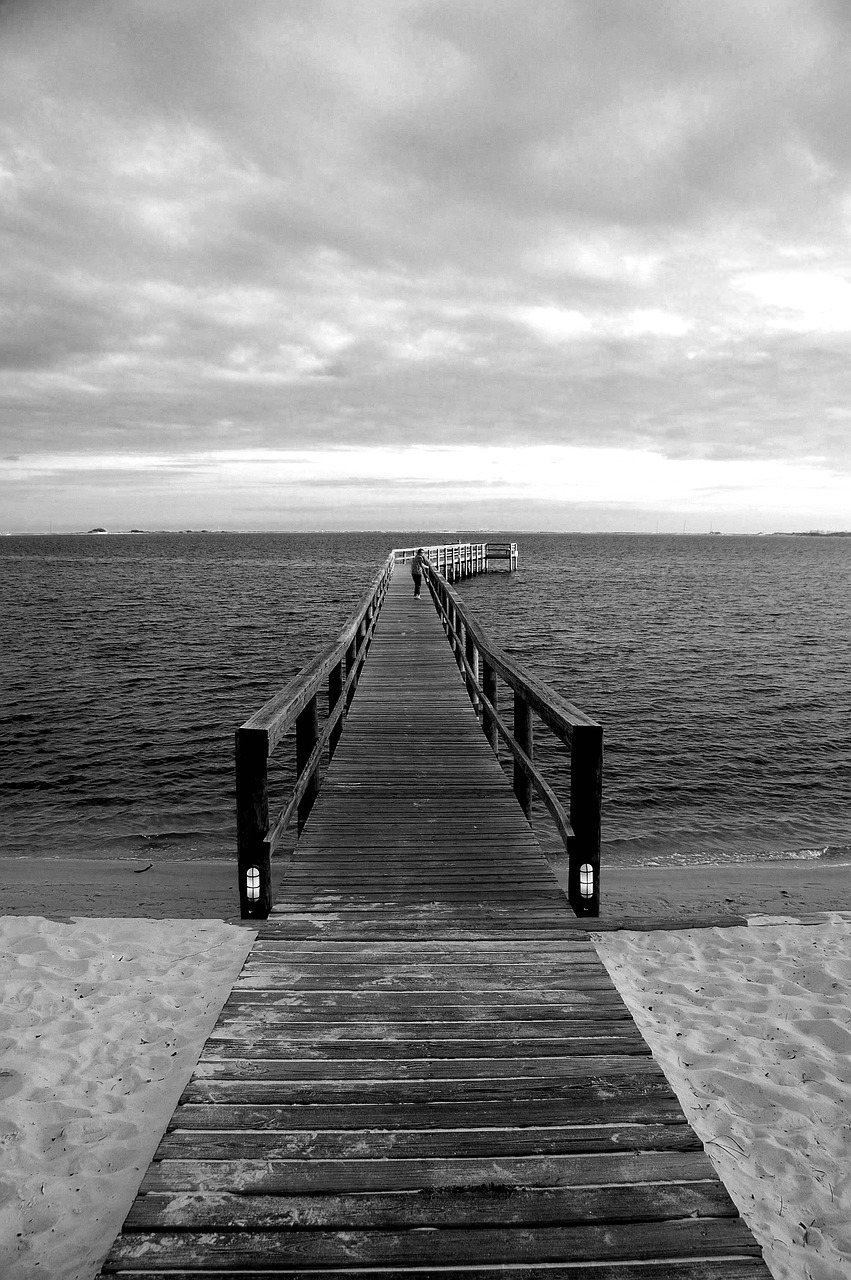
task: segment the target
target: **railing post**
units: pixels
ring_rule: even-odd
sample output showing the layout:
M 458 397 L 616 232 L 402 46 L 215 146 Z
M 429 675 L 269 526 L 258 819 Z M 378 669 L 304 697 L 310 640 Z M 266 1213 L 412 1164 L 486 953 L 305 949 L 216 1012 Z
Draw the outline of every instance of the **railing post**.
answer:
M 268 828 L 268 739 L 265 733 L 237 730 L 235 746 L 238 862 L 240 910 L 242 918 L 267 918 L 272 904 L 270 853 L 265 841 Z
M 531 760 L 533 756 L 533 732 L 531 707 L 522 695 L 515 689 L 514 698 L 513 732 L 516 743 Z M 513 786 L 515 795 L 527 819 L 531 822 L 532 782 L 519 762 L 515 760 L 513 772 Z
M 345 671 L 347 680 L 354 668 L 356 660 L 357 641 L 357 637 L 354 637 L 347 647 L 345 658 Z M 354 696 L 354 685 L 351 685 L 348 690 L 346 698 L 346 707 L 349 707 Z
M 341 697 L 343 686 L 343 662 L 341 661 L 334 666 L 329 673 L 328 680 L 328 696 L 329 716 Z M 329 761 L 333 757 L 342 732 L 344 712 L 331 732 L 329 742 Z
M 468 693 L 474 709 L 478 710 L 478 698 L 475 687 L 474 680 L 478 681 L 478 654 L 473 637 L 468 629 L 465 629 L 465 654 L 467 662 L 472 669 L 472 674 L 465 672 L 465 677 Z
M 296 719 L 296 775 L 300 777 L 315 746 L 319 736 L 317 697 L 314 695 Z M 318 765 L 298 807 L 298 833 L 302 832 L 319 791 Z
M 483 693 L 496 711 L 498 707 L 498 689 L 496 672 L 486 657 L 482 654 L 482 685 Z M 483 703 L 482 712 L 482 728 L 494 753 L 498 753 L 498 732 L 495 722 Z
M 571 742 L 570 823 L 574 833 L 568 849 L 568 899 L 576 915 L 598 916 L 600 908 L 600 868 L 603 738 L 602 725 L 577 725 L 572 729 Z

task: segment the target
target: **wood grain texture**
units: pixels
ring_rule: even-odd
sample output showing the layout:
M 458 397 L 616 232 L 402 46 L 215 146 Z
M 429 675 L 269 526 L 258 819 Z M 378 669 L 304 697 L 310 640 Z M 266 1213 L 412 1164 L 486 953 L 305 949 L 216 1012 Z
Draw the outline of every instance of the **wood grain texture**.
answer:
M 414 601 L 409 574 L 400 571 L 391 583 L 346 726 L 283 883 L 280 900 L 264 924 L 161 1142 L 103 1273 L 135 1280 L 182 1276 L 411 1276 L 511 1277 L 515 1280 L 767 1280 L 760 1255 L 595 951 L 584 924 L 572 914 L 470 706 L 465 686 L 430 600 Z

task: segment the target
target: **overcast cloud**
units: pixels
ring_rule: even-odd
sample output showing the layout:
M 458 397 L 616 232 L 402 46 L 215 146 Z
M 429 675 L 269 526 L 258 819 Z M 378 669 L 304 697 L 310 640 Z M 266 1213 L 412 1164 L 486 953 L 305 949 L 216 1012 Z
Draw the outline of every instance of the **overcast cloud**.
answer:
M 0 428 L 4 461 L 1 528 L 101 523 L 365 525 L 446 521 L 564 527 L 647 527 L 661 517 L 673 528 L 697 509 L 734 527 L 851 527 L 851 6 L 843 0 L 450 0 L 156 1 L 0 3 Z

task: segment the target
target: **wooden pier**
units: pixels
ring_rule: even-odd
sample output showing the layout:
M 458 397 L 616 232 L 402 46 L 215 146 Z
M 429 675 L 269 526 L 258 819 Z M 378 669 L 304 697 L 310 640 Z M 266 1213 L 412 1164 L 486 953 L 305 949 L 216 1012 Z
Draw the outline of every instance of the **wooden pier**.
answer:
M 241 797 L 253 806 L 253 817 L 241 817 L 240 884 L 243 912 L 256 911 L 267 873 L 261 857 L 280 837 L 280 821 L 270 824 L 258 736 L 301 717 L 300 778 L 288 808 L 304 828 L 279 901 L 260 923 L 258 938 L 168 1128 L 102 1274 L 123 1277 L 317 1275 L 553 1278 L 578 1280 L 747 1280 L 770 1277 L 758 1250 L 586 935 L 588 903 L 599 909 L 599 827 L 587 818 L 599 795 L 597 760 L 600 727 L 510 663 L 466 614 L 450 582 L 459 577 L 445 561 L 428 573 L 432 596 L 414 600 L 404 550 L 376 581 L 350 626 L 298 682 L 243 727 Z M 554 816 L 585 872 L 571 912 L 523 813 L 535 751 L 522 705 L 513 729 L 503 721 L 494 687 L 495 675 L 523 683 L 520 704 L 544 700 L 579 757 L 571 776 L 587 790 Z M 513 786 L 490 746 L 507 734 L 515 741 Z M 328 680 L 328 716 L 322 729 L 310 689 Z M 333 757 L 319 792 L 309 768 L 325 749 Z

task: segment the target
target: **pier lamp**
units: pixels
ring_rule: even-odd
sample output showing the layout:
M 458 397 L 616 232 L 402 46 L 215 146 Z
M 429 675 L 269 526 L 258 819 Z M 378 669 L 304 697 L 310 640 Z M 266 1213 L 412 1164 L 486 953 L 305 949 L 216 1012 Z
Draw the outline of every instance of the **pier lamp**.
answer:
M 594 894 L 594 872 L 593 867 L 590 863 L 585 863 L 580 866 L 579 875 L 579 880 L 580 894 L 582 898 L 587 900 L 592 898 Z
M 260 869 L 256 866 L 252 866 L 247 869 L 246 876 L 246 894 L 248 902 L 255 902 L 259 900 L 260 894 Z

